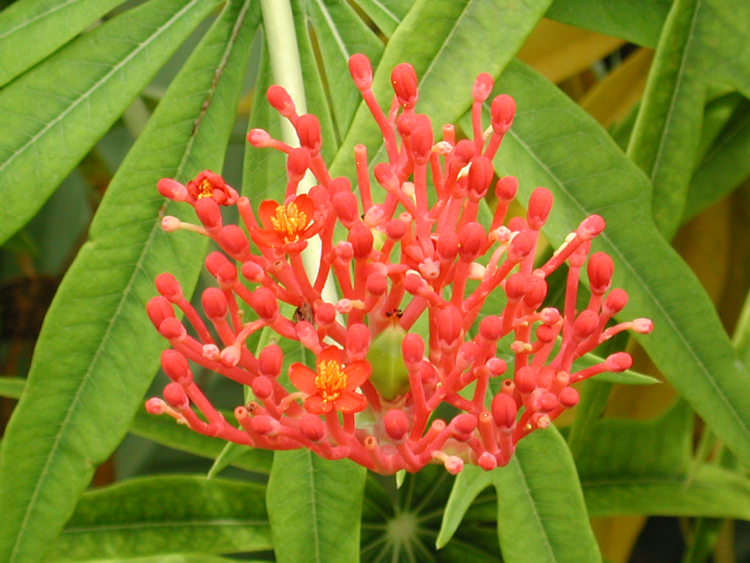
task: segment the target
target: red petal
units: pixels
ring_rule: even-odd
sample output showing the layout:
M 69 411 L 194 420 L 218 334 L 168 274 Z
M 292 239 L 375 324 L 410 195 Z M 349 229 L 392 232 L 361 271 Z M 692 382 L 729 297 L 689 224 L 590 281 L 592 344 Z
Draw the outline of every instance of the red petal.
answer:
M 364 409 L 367 404 L 366 398 L 362 395 L 348 391 L 344 391 L 340 397 L 334 402 L 336 409 L 345 413 L 355 413 Z
M 316 373 L 302 363 L 293 363 L 289 369 L 289 376 L 292 383 L 295 387 L 306 394 L 313 395 L 320 392 L 315 384 Z
M 261 223 L 266 230 L 274 231 L 273 225 L 271 222 L 271 217 L 276 217 L 276 210 L 279 205 L 278 203 L 272 200 L 264 200 L 261 204 L 259 208 L 258 213 Z
M 352 391 L 363 384 L 369 377 L 371 373 L 371 365 L 366 361 L 356 361 L 345 367 L 344 372 L 347 376 L 347 381 L 346 390 Z
M 301 194 L 296 197 L 294 201 L 295 205 L 297 206 L 298 210 L 306 215 L 306 222 L 303 228 L 307 226 L 312 221 L 315 209 L 313 201 L 310 197 L 304 194 Z
M 256 244 L 260 247 L 281 248 L 282 243 L 275 231 L 256 228 L 252 228 L 250 232 L 251 236 Z
M 332 403 L 328 401 L 324 402 L 320 395 L 313 395 L 305 400 L 304 405 L 306 410 L 311 413 L 317 415 L 324 414 L 331 411 L 333 407 Z
M 343 351 L 339 348 L 335 346 L 326 346 L 321 352 L 318 357 L 318 365 L 322 362 L 335 361 L 339 363 L 339 364 L 343 364 Z

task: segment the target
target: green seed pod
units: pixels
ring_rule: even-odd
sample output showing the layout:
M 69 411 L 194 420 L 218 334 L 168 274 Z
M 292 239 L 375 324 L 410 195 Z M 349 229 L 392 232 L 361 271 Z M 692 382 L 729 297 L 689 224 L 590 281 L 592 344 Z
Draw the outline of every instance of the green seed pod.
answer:
M 372 372 L 369 380 L 380 394 L 389 401 L 408 392 L 410 388 L 408 372 L 403 361 L 402 352 L 402 342 L 407 332 L 398 325 L 390 326 L 381 332 L 372 343 L 367 354 L 367 359 L 371 365 Z

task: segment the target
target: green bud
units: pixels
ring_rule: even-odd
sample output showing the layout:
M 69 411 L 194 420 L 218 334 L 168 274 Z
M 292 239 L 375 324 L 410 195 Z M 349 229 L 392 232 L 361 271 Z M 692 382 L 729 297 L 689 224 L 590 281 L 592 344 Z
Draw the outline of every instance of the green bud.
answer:
M 410 388 L 408 372 L 403 361 L 402 352 L 402 344 L 406 331 L 399 326 L 389 326 L 374 339 L 368 351 L 367 358 L 372 368 L 372 373 L 369 380 L 380 394 L 389 401 L 408 392 Z

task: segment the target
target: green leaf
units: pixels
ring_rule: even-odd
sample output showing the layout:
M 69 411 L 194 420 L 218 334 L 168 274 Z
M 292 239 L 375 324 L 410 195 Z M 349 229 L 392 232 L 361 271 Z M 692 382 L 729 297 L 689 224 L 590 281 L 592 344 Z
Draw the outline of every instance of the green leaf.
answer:
M 191 233 L 164 234 L 160 227 L 161 214 L 178 212 L 172 205 L 165 205 L 155 188 L 158 179 L 168 175 L 184 182 L 205 167 L 220 169 L 242 86 L 242 79 L 258 15 L 246 12 L 248 4 L 230 3 L 183 68 L 107 190 L 90 231 L 91 240 L 82 248 L 64 280 L 46 317 L 24 394 L 7 428 L 0 461 L 0 561 L 32 563 L 40 559 L 70 514 L 98 464 L 103 463 L 123 437 L 156 368 L 158 352 L 165 346 L 144 313 L 145 304 L 155 293 L 152 282 L 158 273 L 168 269 L 181 280 L 189 294 L 197 279 L 205 243 Z M 212 3 L 171 1 L 145 4 L 144 9 L 188 8 L 191 22 L 196 23 Z
M 271 532 L 265 508 L 265 486 L 218 479 L 209 481 L 202 477 L 188 476 L 161 476 L 138 479 L 84 494 L 60 537 L 55 541 L 51 550 L 55 560 L 83 561 L 95 558 L 131 557 L 175 553 L 219 554 L 256 551 L 271 549 Z
M 639 340 L 661 371 L 681 394 L 745 464 L 750 466 L 750 396 L 744 391 L 750 387 L 750 376 L 739 362 L 709 299 L 691 271 L 659 234 L 650 218 L 642 210 L 649 205 L 650 191 L 647 179 L 619 150 L 604 130 L 553 85 L 520 63 L 513 63 L 503 75 L 498 88 L 516 97 L 518 109 L 513 127 L 506 137 L 496 162 L 503 174 L 510 173 L 522 179 L 520 190 L 523 197 L 528 197 L 532 186 L 547 186 L 555 195 L 555 204 L 544 232 L 558 246 L 567 234 L 589 214 L 598 213 L 607 221 L 607 227 L 593 247 L 608 253 L 615 263 L 614 287 L 622 287 L 628 292 L 630 300 L 622 315 L 626 318 L 648 317 L 654 322 L 655 331 Z
M 420 101 L 416 110 L 429 116 L 436 132 L 444 124 L 457 120 L 472 104 L 472 87 L 478 74 L 484 71 L 496 76 L 505 67 L 547 9 L 551 0 L 533 0 L 526 3 L 522 11 L 514 0 L 481 1 L 477 0 L 418 0 L 392 35 L 374 74 L 373 91 L 382 107 L 389 108 L 393 95 L 390 80 L 391 71 L 398 63 L 407 62 L 414 67 L 420 82 Z M 375 162 L 383 149 L 383 141 L 379 130 L 365 104 L 361 103 L 346 137 L 331 167 L 333 176 L 346 175 L 354 176 L 352 152 L 355 144 L 365 144 L 368 149 L 370 163 Z M 461 57 L 462 64 L 456 65 L 456 57 Z M 470 58 L 462 56 L 471 52 Z
M 437 543 L 439 547 L 448 542 L 477 495 L 491 484 L 497 492 L 497 524 L 501 550 L 505 563 L 572 562 L 601 561 L 599 550 L 590 527 L 574 463 L 566 444 L 555 426 L 545 430 L 534 432 L 519 442 L 515 455 L 507 466 L 486 473 L 476 466 L 466 467 L 456 480 L 447 505 Z
M 359 560 L 360 524 L 366 470 L 347 460 L 332 461 L 324 460 L 308 450 L 276 451 L 267 492 L 267 509 L 272 528 L 276 560 L 280 563 L 322 563 L 351 562 Z
M 58 185 L 116 120 L 192 30 L 216 4 L 216 0 L 154 0 L 119 16 L 78 39 L 0 92 L 0 107 L 4 108 L 0 120 L 3 135 L 0 139 L 0 186 L 25 186 L 25 189 L 6 190 L 0 223 L 0 243 L 5 241 L 34 215 Z
M 633 43 L 646 47 L 655 48 L 658 42 L 662 27 L 672 4 L 672 0 L 555 0 L 545 16 L 569 25 L 583 28 L 607 35 L 624 38 Z
M 358 0 L 357 4 L 373 21 L 384 35 L 388 38 L 392 35 L 400 22 L 414 4 L 414 0 Z
M 14 78 L 52 53 L 80 33 L 93 22 L 125 0 L 22 0 L 14 3 L 0 13 L 0 86 L 4 86 Z
M 178 424 L 170 417 L 149 415 L 144 409 L 139 409 L 129 430 L 134 434 L 174 449 L 213 459 L 217 458 L 223 450 L 226 443 L 222 440 L 205 436 L 189 429 L 183 425 Z M 243 450 L 237 458 L 231 460 L 231 464 L 244 470 L 266 474 L 270 473 L 273 456 L 272 452 L 258 449 Z
M 0 396 L 10 398 L 16 399 L 20 398 L 26 384 L 25 378 L 6 376 L 0 376 Z
M 743 100 L 729 119 L 727 125 L 698 165 L 693 175 L 689 188 L 684 217 L 689 218 L 697 216 L 700 212 L 727 196 L 742 182 L 750 176 L 750 101 Z
M 119 558 L 90 560 L 89 563 L 234 563 L 238 560 L 223 557 L 206 555 L 204 554 L 197 555 L 193 554 L 171 554 L 159 556 L 138 558 Z M 259 563 L 257 562 L 249 561 L 245 560 L 245 563 Z
M 681 223 L 690 177 L 694 168 L 702 123 L 705 88 L 703 59 L 697 57 L 693 45 L 699 41 L 696 32 L 701 0 L 676 0 L 667 18 L 650 72 L 643 98 L 628 148 L 628 155 L 651 179 L 653 186 L 653 213 L 656 227 L 670 240 Z

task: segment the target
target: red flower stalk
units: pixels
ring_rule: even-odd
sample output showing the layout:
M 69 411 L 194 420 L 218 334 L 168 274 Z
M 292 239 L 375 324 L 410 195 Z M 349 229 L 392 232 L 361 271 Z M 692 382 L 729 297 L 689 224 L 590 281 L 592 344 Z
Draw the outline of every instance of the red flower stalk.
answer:
M 268 90 L 269 103 L 295 126 L 301 145 L 295 149 L 256 128 L 247 136 L 251 145 L 286 153 L 288 182 L 284 202 L 262 201 L 256 218 L 249 200 L 240 196 L 217 175 L 205 170 L 185 186 L 169 178 L 158 182 L 161 195 L 194 206 L 201 225 L 186 224 L 171 216 L 163 219 L 164 230 L 190 229 L 213 239 L 232 260 L 215 251 L 205 261 L 220 287 L 205 290 L 202 301 L 207 324 L 186 299 L 176 279 L 165 273 L 157 279 L 158 295 L 146 307 L 155 328 L 173 345 L 162 357 L 163 368 L 172 381 L 164 390 L 164 399 L 150 399 L 145 406 L 151 414 L 167 414 L 198 432 L 250 446 L 273 449 L 309 448 L 327 459 L 348 458 L 376 472 L 417 471 L 428 463 L 441 463 L 453 474 L 469 462 L 488 470 L 509 463 L 518 441 L 534 430 L 547 428 L 560 413 L 578 404 L 579 393 L 570 385 L 606 371 L 621 372 L 631 367 L 630 355 L 620 352 L 582 370 L 574 361 L 624 329 L 646 334 L 654 328 L 647 318 L 613 324 L 610 320 L 624 308 L 628 297 L 622 289 L 610 289 L 615 265 L 603 252 L 588 257 L 591 241 L 603 231 L 605 221 L 597 215 L 587 217 L 546 263 L 534 266 L 539 235 L 553 207 L 553 194 L 540 187 L 530 195 L 526 218 L 514 217 L 505 224 L 509 204 L 515 197 L 519 182 L 514 177 L 494 178 L 493 159 L 515 116 L 515 101 L 502 93 L 489 103 L 491 128 L 482 129 L 483 111 L 494 87 L 492 77 L 482 73 L 473 86 L 472 120 L 474 139 L 456 142 L 452 126 L 442 127 L 443 139 L 436 142 L 430 119 L 414 112 L 418 98 L 416 73 L 409 64 L 398 65 L 391 75 L 395 96 L 387 117 L 371 91 L 372 69 L 364 55 L 353 55 L 348 68 L 382 133 L 388 159 L 372 169 L 382 197 L 372 193 L 366 146 L 355 146 L 356 178 L 332 178 L 320 154 L 322 139 L 316 117 L 297 114 L 289 95 L 277 85 Z M 256 400 L 234 410 L 239 429 L 217 412 L 193 380 L 189 362 L 196 363 L 250 387 Z M 271 343 L 256 356 L 244 343 L 254 332 L 265 329 L 298 343 L 316 357 L 314 369 L 297 362 L 285 368 L 281 347 Z M 563 311 L 544 306 L 548 275 L 567 262 L 568 270 Z M 309 278 L 300 255 L 312 237 L 320 237 L 322 252 L 316 273 Z M 498 203 L 490 226 L 478 224 L 479 208 L 493 184 Z M 221 205 L 236 205 L 246 229 L 222 223 Z M 585 310 L 577 311 L 579 280 L 583 271 L 592 292 Z M 320 183 L 306 195 L 295 195 L 297 185 L 309 169 Z M 444 401 L 462 412 L 448 421 L 430 418 Z M 332 274 L 341 298 L 328 303 L 322 289 Z M 286 368 L 295 390 L 282 385 L 277 378 Z M 291 319 L 283 314 L 280 302 L 297 308 Z M 193 330 L 188 332 L 175 315 L 176 306 Z M 334 239 L 337 223 L 347 232 L 343 240 Z M 489 380 L 505 376 L 494 395 Z M 510 366 L 497 355 L 512 354 Z

